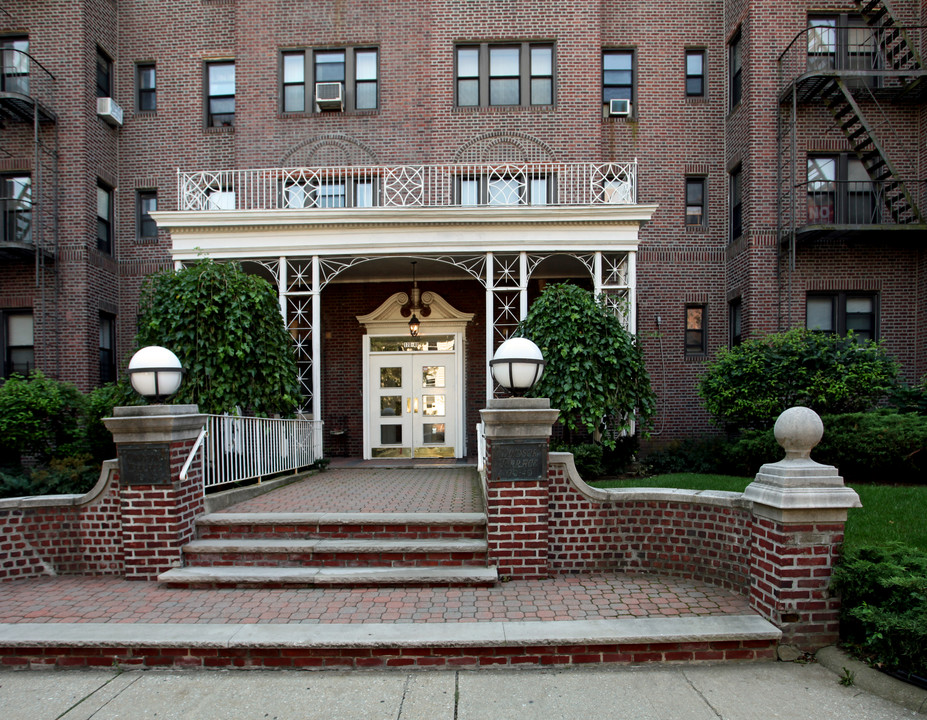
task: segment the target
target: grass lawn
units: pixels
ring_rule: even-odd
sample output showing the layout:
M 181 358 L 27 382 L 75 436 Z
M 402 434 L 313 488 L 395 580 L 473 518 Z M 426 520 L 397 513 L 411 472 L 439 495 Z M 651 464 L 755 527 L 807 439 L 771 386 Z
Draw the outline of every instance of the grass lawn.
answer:
M 851 486 L 859 495 L 864 508 L 849 510 L 845 542 L 846 550 L 865 545 L 881 545 L 898 542 L 927 551 L 927 486 L 858 485 Z M 718 490 L 742 492 L 753 479 L 720 475 L 672 474 L 645 478 L 597 481 L 591 484 L 601 488 L 616 487 L 666 487 L 699 490 Z

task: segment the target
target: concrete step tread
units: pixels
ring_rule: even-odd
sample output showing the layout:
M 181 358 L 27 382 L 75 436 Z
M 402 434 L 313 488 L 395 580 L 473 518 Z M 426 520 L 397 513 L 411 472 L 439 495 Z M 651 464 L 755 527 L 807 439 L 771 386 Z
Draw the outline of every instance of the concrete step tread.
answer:
M 608 645 L 634 643 L 702 643 L 732 641 L 777 641 L 782 633 L 773 625 L 755 614 L 669 618 L 630 618 L 570 621 L 497 621 L 493 622 L 313 624 L 294 623 L 252 624 L 34 623 L 0 624 L 0 645 L 7 647 L 94 647 L 277 648 L 490 647 L 512 645 Z
M 326 538 L 304 539 L 257 539 L 212 539 L 192 541 L 183 547 L 184 553 L 305 553 L 318 552 L 341 553 L 415 553 L 485 552 L 489 544 L 483 539 L 387 539 L 330 539 Z
M 410 525 L 486 525 L 486 513 L 326 513 L 212 513 L 204 515 L 196 520 L 198 526 L 272 525 Z
M 434 584 L 491 584 L 499 580 L 496 567 L 370 567 L 356 568 L 334 567 L 261 567 L 239 566 L 194 567 L 175 568 L 159 575 L 158 581 L 164 583 L 210 584 L 214 583 L 319 585 Z

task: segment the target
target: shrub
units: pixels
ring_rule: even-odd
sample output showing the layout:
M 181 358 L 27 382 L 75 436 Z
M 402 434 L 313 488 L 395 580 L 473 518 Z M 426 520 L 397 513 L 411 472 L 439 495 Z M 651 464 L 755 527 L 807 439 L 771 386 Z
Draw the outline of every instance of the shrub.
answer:
M 652 452 L 646 456 L 645 463 L 650 473 L 656 475 L 681 473 L 724 474 L 728 472 L 729 443 L 724 438 L 712 437 L 697 439 L 687 439 L 670 443 L 662 449 Z
M 90 490 L 99 478 L 100 466 L 94 463 L 89 453 L 61 458 L 52 458 L 48 465 L 26 470 L 24 469 L 0 472 L 0 498 L 10 497 L 67 494 L 81 494 Z
M 927 415 L 927 374 L 916 385 L 910 385 L 902 383 L 897 386 L 890 395 L 889 401 L 892 406 L 898 408 L 900 412 L 911 413 L 918 413 L 923 415 Z
M 796 404 L 810 407 L 821 415 L 865 411 L 873 408 L 894 388 L 898 367 L 878 342 L 860 342 L 851 334 L 844 336 L 795 329 L 788 332 L 749 340 L 729 350 L 723 348 L 709 365 L 698 388 L 708 411 L 719 424 L 764 430 L 771 427 L 781 412 Z
M 578 444 L 558 443 L 552 446 L 552 450 L 572 453 L 577 471 L 582 479 L 586 481 L 595 479 L 605 474 L 605 466 L 603 460 L 603 446 L 595 443 L 584 443 Z
M 846 555 L 834 569 L 832 587 L 841 597 L 841 635 L 845 641 L 855 645 L 878 665 L 891 669 L 900 669 L 927 676 L 927 553 L 903 546 L 888 547 L 864 547 Z
M 86 413 L 86 450 L 97 463 L 116 457 L 116 449 L 112 434 L 104 425 L 103 418 L 112 416 L 113 408 L 117 406 L 126 406 L 142 404 L 143 400 L 131 387 L 128 381 L 124 380 L 117 383 L 110 383 L 92 391 L 87 398 Z
M 12 375 L 0 388 L 0 462 L 6 466 L 15 467 L 20 465 L 24 456 L 30 456 L 42 463 L 54 456 L 60 456 L 83 450 L 84 427 L 83 418 L 86 402 L 84 397 L 74 385 L 48 378 L 40 371 L 36 370 L 27 377 Z

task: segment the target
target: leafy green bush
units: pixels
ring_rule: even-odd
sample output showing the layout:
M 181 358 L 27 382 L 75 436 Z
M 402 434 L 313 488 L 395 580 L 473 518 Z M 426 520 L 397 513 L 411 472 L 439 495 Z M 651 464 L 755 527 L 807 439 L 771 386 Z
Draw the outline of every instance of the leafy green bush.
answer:
M 889 401 L 892 406 L 898 408 L 900 412 L 911 413 L 918 413 L 923 415 L 927 415 L 927 374 L 920 379 L 919 383 L 912 385 L 901 383 L 894 389 L 890 395 Z
M 84 434 L 83 421 L 86 399 L 74 385 L 48 378 L 40 371 L 36 370 L 27 377 L 12 375 L 0 388 L 0 463 L 8 467 L 19 467 L 24 456 L 30 456 L 41 462 L 47 462 L 50 458 L 82 451 Z
M 834 569 L 832 587 L 841 596 L 841 636 L 845 641 L 858 647 L 863 654 L 887 669 L 899 669 L 927 676 L 927 553 L 903 546 L 865 547 L 847 554 Z
M 552 450 L 572 453 L 577 471 L 582 478 L 586 481 L 597 478 L 605 474 L 605 465 L 603 461 L 603 448 L 601 444 L 591 443 L 572 444 L 566 443 L 557 443 L 552 445 Z
M 201 411 L 207 413 L 234 412 L 237 406 L 245 414 L 265 415 L 293 413 L 298 402 L 299 392 L 292 341 L 281 319 L 276 291 L 262 278 L 245 273 L 236 262 L 221 263 L 205 260 L 178 271 L 170 270 L 150 276 L 143 287 L 140 302 L 139 330 L 136 339 L 138 346 L 161 345 L 173 351 L 187 370 L 184 382 L 172 403 L 197 403 Z
M 614 311 L 588 291 L 570 284 L 551 284 L 532 305 L 518 330 L 540 347 L 546 361 L 545 373 L 533 391 L 534 396 L 550 398 L 552 406 L 560 410 L 560 421 L 569 431 L 587 433 L 607 447 L 615 447 L 616 434 L 630 429 L 632 420 L 636 415 L 642 430 L 646 430 L 655 411 L 656 403 L 644 362 L 643 353 L 634 336 L 627 331 Z M 606 416 L 623 418 L 602 437 Z
M 67 494 L 81 494 L 90 490 L 99 479 L 100 465 L 93 462 L 93 458 L 88 453 L 61 458 L 52 458 L 47 465 L 29 469 L 23 469 L 0 472 L 0 498 L 10 497 Z
M 133 390 L 127 379 L 116 383 L 110 383 L 92 391 L 87 398 L 86 411 L 86 450 L 97 463 L 116 457 L 116 449 L 112 434 L 104 425 L 103 418 L 112 416 L 114 407 L 137 405 L 144 402 L 140 396 Z
M 730 442 L 720 437 L 710 437 L 698 439 L 688 439 L 672 442 L 661 449 L 648 454 L 644 460 L 650 474 L 698 473 L 703 474 L 727 474 L 729 465 Z
M 866 411 L 876 406 L 894 388 L 898 367 L 879 342 L 859 342 L 853 335 L 843 336 L 795 329 L 784 333 L 751 339 L 736 347 L 719 351 L 700 381 L 699 390 L 708 411 L 719 424 L 764 430 L 772 426 L 779 414 L 790 407 L 800 405 L 812 408 L 821 415 Z

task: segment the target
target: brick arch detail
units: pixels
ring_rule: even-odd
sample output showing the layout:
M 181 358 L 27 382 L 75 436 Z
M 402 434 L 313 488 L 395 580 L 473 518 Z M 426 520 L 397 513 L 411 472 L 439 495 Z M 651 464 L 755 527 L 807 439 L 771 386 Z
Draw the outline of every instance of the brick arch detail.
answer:
M 381 164 L 376 154 L 371 148 L 357 140 L 342 134 L 332 134 L 317 136 L 298 143 L 282 156 L 282 167 L 313 167 L 337 165 L 377 165 Z
M 515 131 L 504 131 L 480 135 L 464 144 L 455 155 L 455 162 L 475 162 L 479 163 L 494 162 L 555 162 L 554 151 L 547 144 L 527 134 Z

